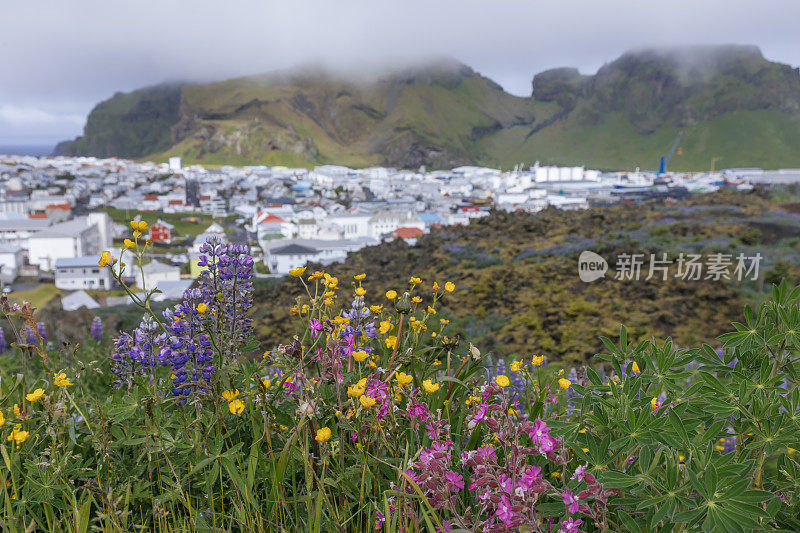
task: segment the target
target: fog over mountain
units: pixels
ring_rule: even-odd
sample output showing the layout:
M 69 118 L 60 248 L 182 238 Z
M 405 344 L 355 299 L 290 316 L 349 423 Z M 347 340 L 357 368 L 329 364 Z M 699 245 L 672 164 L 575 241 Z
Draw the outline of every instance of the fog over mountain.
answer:
M 800 3 L 790 0 L 747 1 L 739 0 L 677 1 L 659 4 L 622 0 L 603 2 L 576 0 L 556 3 L 464 0 L 386 2 L 301 0 L 296 2 L 233 0 L 224 4 L 201 5 L 183 0 L 122 3 L 93 0 L 27 2 L 11 0 L 0 5 L 0 19 L 9 22 L 0 36 L 0 57 L 5 69 L 0 91 L 0 143 L 52 142 L 79 134 L 93 105 L 115 93 L 166 81 L 207 81 L 265 72 L 310 62 L 321 63 L 334 70 L 373 71 L 437 56 L 453 56 L 517 95 L 529 95 L 531 76 L 545 69 L 563 66 L 577 67 L 582 74 L 594 74 L 604 63 L 630 49 L 665 45 L 745 43 L 758 45 L 768 59 L 800 66 L 800 48 L 795 27 L 800 15 Z

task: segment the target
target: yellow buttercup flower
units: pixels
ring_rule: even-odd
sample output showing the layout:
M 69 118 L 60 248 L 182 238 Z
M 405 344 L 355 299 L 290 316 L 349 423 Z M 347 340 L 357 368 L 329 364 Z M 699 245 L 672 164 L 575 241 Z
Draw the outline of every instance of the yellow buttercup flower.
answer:
M 369 355 L 365 350 L 357 350 L 352 353 L 353 358 L 357 361 L 359 362 L 363 362 Z
M 417 284 L 421 284 L 422 282 L 421 278 L 417 277 L 411 277 L 410 280 L 411 283 L 416 285 Z
M 539 356 L 533 355 L 532 358 L 532 362 L 533 366 L 537 366 L 537 367 L 543 364 L 544 358 L 544 356 Z
M 59 387 L 67 387 L 72 385 L 72 382 L 69 380 L 64 372 L 54 374 L 54 384 Z
M 559 387 L 565 390 L 567 390 L 571 385 L 571 381 L 565 378 L 560 378 L 558 381 Z
M 331 436 L 331 431 L 329 427 L 323 427 L 316 432 L 315 440 L 319 442 L 325 442 L 329 440 Z
M 1 411 L 0 414 L 0 426 L 1 426 L 5 425 L 6 421 L 4 414 Z
M 312 280 L 318 279 L 323 277 L 323 273 L 320 271 L 316 271 L 312 273 L 308 278 L 309 281 Z
M 323 282 L 328 289 L 334 289 L 337 287 L 338 283 L 338 278 L 336 277 L 330 276 L 328 273 L 324 274 L 324 278 L 325 278 Z
M 234 391 L 226 390 L 221 393 L 221 395 L 226 401 L 230 402 L 237 398 L 240 394 L 237 388 Z
M 37 388 L 31 393 L 26 395 L 26 400 L 30 402 L 37 402 L 44 394 L 44 390 L 41 388 Z
M 392 300 L 394 300 L 397 296 L 397 292 L 393 290 L 388 290 L 385 295 L 387 299 Z
M 370 308 L 369 308 L 372 313 L 378 314 L 382 312 L 383 306 L 381 305 L 371 305 Z
M 238 415 L 242 413 L 244 409 L 244 403 L 240 399 L 236 398 L 229 402 L 228 406 L 231 414 Z
M 144 221 L 140 221 L 132 220 L 130 223 L 132 229 L 142 231 L 146 231 L 148 228 L 148 224 Z
M 448 325 L 450 321 L 447 319 L 440 319 L 440 322 L 442 326 Z
M 110 251 L 107 250 L 102 252 L 100 259 L 98 262 L 99 266 L 104 267 L 111 262 L 112 262 L 112 257 Z
M 410 375 L 406 374 L 402 372 L 397 372 L 395 376 L 398 382 L 401 386 L 406 385 L 412 382 L 414 378 Z
M 385 344 L 387 348 L 391 349 L 395 348 L 397 341 L 397 337 L 394 335 L 390 335 L 392 336 L 388 336 L 385 340 Z
M 375 399 L 366 395 L 362 395 L 361 397 L 360 395 L 359 401 L 365 408 L 369 408 L 375 405 L 376 401 Z
M 500 375 L 496 376 L 495 381 L 499 386 L 504 388 L 509 386 L 510 385 L 510 381 L 508 377 L 504 375 Z
M 411 301 L 414 303 L 421 303 L 423 298 L 416 296 L 414 297 L 413 297 Z
M 18 446 L 27 440 L 29 436 L 29 432 L 21 429 L 21 424 L 16 424 L 7 439 L 9 441 L 13 441 Z
M 16 418 L 17 417 L 18 418 L 22 416 L 22 412 L 18 404 L 16 402 L 13 406 L 13 412 Z
M 294 277 L 298 277 L 302 276 L 306 269 L 306 267 L 297 267 L 291 270 L 290 269 L 289 274 Z
M 131 249 L 135 247 L 135 242 L 129 239 L 124 239 L 124 245 L 126 249 Z
M 135 230 L 132 234 L 134 238 L 138 238 L 137 239 L 142 236 L 142 232 L 138 230 Z
M 522 366 L 522 361 L 516 360 L 511 363 L 510 367 L 511 371 L 515 372 L 519 372 Z
M 262 384 L 264 385 L 265 389 L 269 389 L 271 385 L 271 380 L 267 378 L 262 380 Z
M 434 282 L 432 288 L 434 292 L 435 292 L 439 290 L 439 287 L 438 282 Z
M 431 379 L 428 379 L 423 381 L 423 386 L 427 393 L 433 393 L 439 390 L 440 386 L 438 383 L 434 383 Z
M 354 276 L 354 279 L 358 281 L 361 281 L 365 279 L 366 275 L 365 273 L 361 273 L 361 274 Z
M 197 306 L 197 309 L 198 313 L 203 314 L 207 311 L 208 308 L 207 304 L 203 303 L 199 303 Z
M 447 281 L 449 282 L 446 282 L 444 287 L 447 292 L 451 292 L 452 293 L 455 289 L 455 284 L 451 282 Z
M 437 313 L 436 309 L 430 306 L 428 306 L 427 309 L 428 313 L 433 315 L 437 314 Z
M 366 293 L 366 289 L 365 289 L 362 287 L 357 287 L 354 292 L 355 292 L 356 295 L 360 296 L 364 296 Z
M 632 364 L 632 372 L 636 374 L 640 373 L 641 372 L 637 362 L 634 361 Z
M 385 334 L 393 328 L 393 324 L 390 321 L 386 320 L 380 322 L 379 329 L 380 334 Z
M 364 386 L 359 384 L 356 384 L 349 386 L 347 392 L 349 397 L 358 397 L 364 394 Z

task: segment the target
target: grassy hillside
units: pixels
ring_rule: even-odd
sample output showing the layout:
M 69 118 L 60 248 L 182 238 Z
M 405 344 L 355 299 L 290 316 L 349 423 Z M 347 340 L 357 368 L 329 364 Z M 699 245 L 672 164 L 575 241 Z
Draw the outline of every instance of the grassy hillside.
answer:
M 329 162 L 343 165 L 448 168 L 464 164 L 479 164 L 506 167 L 519 163 L 577 164 L 604 169 L 657 168 L 660 156 L 668 152 L 679 131 L 685 134 L 670 166 L 676 170 L 707 170 L 713 157 L 718 168 L 740 166 L 785 167 L 800 166 L 800 76 L 795 68 L 767 61 L 754 46 L 725 46 L 628 52 L 593 75 L 582 75 L 574 69 L 553 69 L 534 76 L 532 97 L 510 96 L 497 84 L 456 61 L 439 61 L 365 81 L 355 81 L 320 70 L 308 69 L 176 87 L 155 87 L 116 96 L 98 105 L 89 117 L 84 137 L 58 147 L 62 153 L 138 157 L 162 161 L 173 155 L 208 165 L 237 164 L 312 166 Z

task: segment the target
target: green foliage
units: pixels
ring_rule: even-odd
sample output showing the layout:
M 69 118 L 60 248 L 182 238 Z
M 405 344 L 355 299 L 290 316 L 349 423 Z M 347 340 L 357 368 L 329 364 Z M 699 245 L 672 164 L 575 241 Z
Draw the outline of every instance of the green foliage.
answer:
M 785 282 L 773 288 L 772 297 L 756 313 L 746 306 L 744 323 L 734 323 L 736 331 L 723 335 L 724 347 L 719 352 L 706 345 L 699 349 L 676 349 L 670 338 L 662 344 L 654 340 L 631 344 L 623 327 L 617 345 L 603 338 L 609 353 L 599 357 L 608 360 L 621 380 L 601 381 L 596 371 L 589 368 L 581 385 L 577 385 L 579 418 L 561 426 L 569 443 L 605 485 L 621 489 L 627 498 L 615 500 L 620 529 L 730 531 L 795 530 L 800 526 L 797 513 L 798 481 L 790 475 L 800 467 L 795 450 L 800 423 L 800 391 L 797 386 L 800 368 L 800 286 L 791 290 Z

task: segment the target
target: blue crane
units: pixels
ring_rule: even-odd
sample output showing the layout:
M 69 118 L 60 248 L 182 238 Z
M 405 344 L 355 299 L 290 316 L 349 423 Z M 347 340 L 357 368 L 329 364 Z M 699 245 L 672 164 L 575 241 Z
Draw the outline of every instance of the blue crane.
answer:
M 660 164 L 659 175 L 663 175 L 665 173 L 670 160 L 674 153 L 682 136 L 682 132 L 679 132 L 666 158 L 662 155 L 660 159 Z

